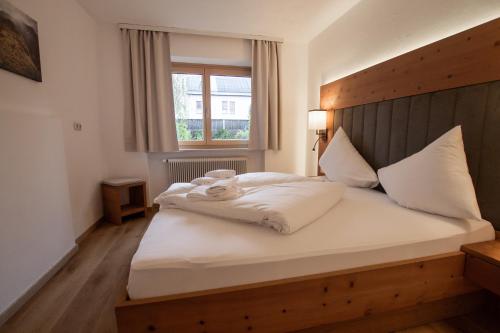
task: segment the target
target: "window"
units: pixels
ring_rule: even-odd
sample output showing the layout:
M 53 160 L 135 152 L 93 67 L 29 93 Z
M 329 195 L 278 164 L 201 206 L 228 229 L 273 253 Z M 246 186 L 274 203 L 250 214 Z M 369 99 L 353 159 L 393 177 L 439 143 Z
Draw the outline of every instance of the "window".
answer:
M 198 113 L 202 113 L 203 110 L 201 109 L 203 108 L 202 105 L 202 101 L 200 100 L 198 101 L 196 101 L 196 112 Z
M 222 114 L 227 115 L 235 115 L 236 101 L 222 101 Z
M 186 146 L 195 145 L 204 145 L 208 146 L 217 145 L 246 146 L 249 135 L 251 100 L 251 86 L 250 69 L 241 67 L 189 64 L 174 64 L 172 77 L 173 81 L 174 103 L 176 119 L 177 134 L 180 145 Z

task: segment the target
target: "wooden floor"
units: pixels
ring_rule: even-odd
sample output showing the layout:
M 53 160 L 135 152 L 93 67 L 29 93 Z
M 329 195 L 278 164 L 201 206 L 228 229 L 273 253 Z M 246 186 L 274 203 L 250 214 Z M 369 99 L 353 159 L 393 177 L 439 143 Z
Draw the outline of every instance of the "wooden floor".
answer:
M 130 261 L 149 222 L 150 218 L 138 218 L 118 226 L 103 224 L 90 234 L 81 244 L 78 252 L 23 308 L 0 328 L 0 332 L 86 332 L 116 332 L 114 309 L 115 302 L 119 294 L 123 292 L 127 282 Z M 401 333 L 452 333 L 463 332 L 449 323 L 439 322 L 401 331 Z
M 149 222 L 148 218 L 139 218 L 119 226 L 103 224 L 90 234 L 81 244 L 78 252 L 23 308 L 0 328 L 0 332 L 86 332 L 116 332 L 114 312 L 114 305 L 118 297 L 119 293 L 123 292 L 127 282 L 130 261 Z

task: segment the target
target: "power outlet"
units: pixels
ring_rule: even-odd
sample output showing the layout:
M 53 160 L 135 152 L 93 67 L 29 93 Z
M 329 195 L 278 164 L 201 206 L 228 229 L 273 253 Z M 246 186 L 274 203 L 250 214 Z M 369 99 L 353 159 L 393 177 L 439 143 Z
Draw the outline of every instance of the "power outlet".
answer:
M 79 122 L 74 122 L 73 125 L 74 130 L 77 131 L 81 131 L 82 129 L 82 124 Z

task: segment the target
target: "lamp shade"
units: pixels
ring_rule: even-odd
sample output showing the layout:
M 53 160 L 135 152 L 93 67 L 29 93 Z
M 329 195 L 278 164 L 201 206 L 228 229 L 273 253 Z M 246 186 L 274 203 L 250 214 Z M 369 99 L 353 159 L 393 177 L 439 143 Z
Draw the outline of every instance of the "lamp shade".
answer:
M 308 128 L 311 130 L 322 130 L 326 129 L 327 114 L 327 110 L 315 109 L 314 110 L 310 110 L 308 113 Z

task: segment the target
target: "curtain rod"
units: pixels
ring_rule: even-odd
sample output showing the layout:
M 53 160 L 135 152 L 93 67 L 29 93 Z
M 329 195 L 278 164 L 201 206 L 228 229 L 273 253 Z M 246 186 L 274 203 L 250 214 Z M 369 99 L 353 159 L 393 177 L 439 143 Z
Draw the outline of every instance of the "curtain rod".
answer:
M 118 23 L 119 28 L 141 30 L 158 31 L 174 33 L 207 36 L 218 37 L 233 38 L 242 39 L 261 40 L 272 41 L 276 42 L 283 43 L 284 39 L 279 37 L 275 37 L 259 35 L 243 34 L 226 32 L 204 31 L 199 30 L 170 27 L 155 26 L 134 24 L 122 23 Z

